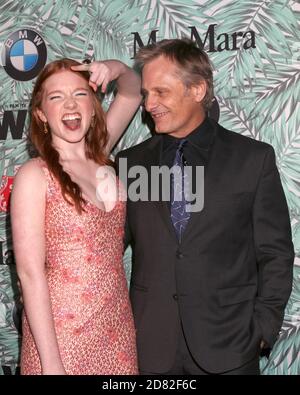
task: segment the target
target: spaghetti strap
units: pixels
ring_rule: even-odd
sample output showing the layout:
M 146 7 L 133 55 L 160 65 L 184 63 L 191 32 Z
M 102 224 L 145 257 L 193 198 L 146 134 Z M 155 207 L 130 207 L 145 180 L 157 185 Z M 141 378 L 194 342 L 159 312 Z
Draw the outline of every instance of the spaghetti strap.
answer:
M 35 161 L 37 161 L 39 164 L 44 174 L 46 179 L 47 189 L 47 194 L 50 192 L 52 192 L 58 188 L 59 191 L 60 189 L 59 185 L 58 183 L 53 176 L 48 168 L 48 167 L 45 161 L 40 157 L 37 157 L 30 160 Z

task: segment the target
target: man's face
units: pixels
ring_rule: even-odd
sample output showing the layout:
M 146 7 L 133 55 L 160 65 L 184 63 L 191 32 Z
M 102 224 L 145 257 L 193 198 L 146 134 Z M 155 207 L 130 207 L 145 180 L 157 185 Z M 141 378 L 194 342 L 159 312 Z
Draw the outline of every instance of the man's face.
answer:
M 142 74 L 142 89 L 145 99 L 145 108 L 151 115 L 155 124 L 156 133 L 166 133 L 178 138 L 185 136 L 195 129 L 203 120 L 205 116 L 201 103 L 205 94 L 206 87 L 204 82 L 190 88 L 185 87 L 178 74 L 178 66 L 165 57 L 160 56 L 144 66 Z

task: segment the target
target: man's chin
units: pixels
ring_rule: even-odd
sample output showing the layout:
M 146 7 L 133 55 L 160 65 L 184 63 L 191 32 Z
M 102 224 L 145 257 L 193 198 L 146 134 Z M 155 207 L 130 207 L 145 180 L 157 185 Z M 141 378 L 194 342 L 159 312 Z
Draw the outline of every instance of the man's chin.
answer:
M 167 134 L 171 133 L 171 131 L 157 127 L 155 125 L 155 132 L 158 134 Z

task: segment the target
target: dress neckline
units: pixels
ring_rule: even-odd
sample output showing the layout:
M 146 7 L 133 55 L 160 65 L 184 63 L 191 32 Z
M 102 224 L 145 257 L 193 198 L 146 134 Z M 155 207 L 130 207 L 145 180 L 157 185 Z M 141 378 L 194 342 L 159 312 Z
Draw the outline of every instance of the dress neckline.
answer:
M 86 206 L 90 206 L 95 209 L 104 214 L 109 214 L 113 212 L 116 208 L 119 203 L 119 200 L 116 200 L 114 207 L 109 211 L 104 210 L 95 205 L 94 203 L 85 197 L 82 198 L 85 200 L 85 204 Z
M 107 215 L 115 211 L 117 207 L 120 203 L 120 200 L 117 199 L 113 208 L 109 211 L 107 211 L 102 209 L 96 205 L 89 199 L 85 196 L 82 196 L 85 202 L 85 206 L 88 206 L 92 208 L 105 215 Z M 45 161 L 39 156 L 35 158 L 33 158 L 40 161 L 42 166 L 47 169 L 47 170 L 51 176 L 51 177 L 58 185 L 60 187 L 58 180 L 56 179 L 49 169 Z

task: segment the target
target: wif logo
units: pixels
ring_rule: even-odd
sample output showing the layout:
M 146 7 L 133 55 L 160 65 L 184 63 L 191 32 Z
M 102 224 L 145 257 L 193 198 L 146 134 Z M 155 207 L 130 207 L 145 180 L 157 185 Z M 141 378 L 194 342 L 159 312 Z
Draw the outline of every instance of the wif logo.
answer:
M 10 34 L 4 43 L 1 56 L 3 66 L 7 74 L 14 79 L 20 81 L 27 81 L 35 78 L 44 66 L 47 59 L 47 52 L 45 42 L 39 34 L 32 30 L 27 29 L 25 30 L 19 30 Z

